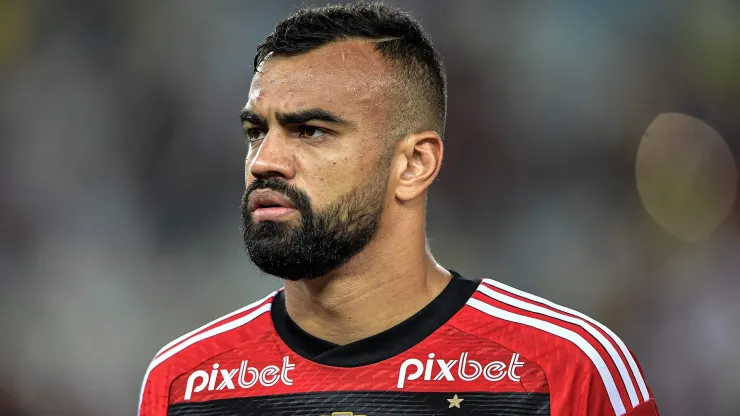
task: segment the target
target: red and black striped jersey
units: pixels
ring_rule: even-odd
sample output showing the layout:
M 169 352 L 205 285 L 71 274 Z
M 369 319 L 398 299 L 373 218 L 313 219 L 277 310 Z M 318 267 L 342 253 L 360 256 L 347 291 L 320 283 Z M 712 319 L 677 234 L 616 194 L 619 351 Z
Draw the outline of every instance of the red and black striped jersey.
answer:
M 145 375 L 139 405 L 139 416 L 294 415 L 319 416 L 440 415 L 614 415 L 647 416 L 659 415 L 638 363 L 628 348 L 611 330 L 585 315 L 489 279 L 468 280 L 453 271 L 453 279 L 441 294 L 411 318 L 377 335 L 341 346 L 313 337 L 295 324 L 287 314 L 282 290 L 168 343 L 154 358 Z M 373 313 L 373 305 L 367 305 L 367 313 Z

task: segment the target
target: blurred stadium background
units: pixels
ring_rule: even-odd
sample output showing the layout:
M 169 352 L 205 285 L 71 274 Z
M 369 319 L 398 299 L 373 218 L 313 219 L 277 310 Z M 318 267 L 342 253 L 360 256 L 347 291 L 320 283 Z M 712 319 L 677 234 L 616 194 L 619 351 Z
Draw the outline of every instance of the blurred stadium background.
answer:
M 278 288 L 281 282 L 256 270 L 242 251 L 238 208 L 243 188 L 243 144 L 237 112 L 247 99 L 255 47 L 280 18 L 297 9 L 295 1 L 0 0 L 0 416 L 134 415 L 141 379 L 153 354 L 169 340 Z M 658 227 L 642 206 L 635 186 L 635 158 L 642 134 L 659 113 L 682 112 L 705 121 L 724 137 L 737 155 L 740 130 L 740 1 L 613 1 L 609 2 L 435 1 L 395 1 L 421 19 L 445 58 L 449 82 L 449 115 L 444 168 L 430 195 L 429 233 L 438 261 L 470 277 L 491 277 L 586 312 L 614 329 L 640 358 L 663 415 L 740 415 L 740 244 L 733 221 L 699 244 L 686 245 Z

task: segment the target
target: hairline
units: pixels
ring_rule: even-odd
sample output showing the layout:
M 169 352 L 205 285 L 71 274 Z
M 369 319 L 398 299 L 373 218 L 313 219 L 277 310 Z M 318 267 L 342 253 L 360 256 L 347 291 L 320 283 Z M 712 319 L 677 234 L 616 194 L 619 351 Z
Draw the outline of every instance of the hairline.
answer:
M 338 36 L 338 37 L 310 49 L 294 53 L 290 53 L 271 51 L 267 52 L 257 63 L 260 53 L 255 58 L 255 73 L 261 73 L 260 69 L 270 58 L 277 57 L 289 58 L 300 56 L 331 45 L 344 42 L 359 41 L 374 44 L 374 51 L 378 52 L 384 60 L 390 73 L 381 75 L 390 79 L 398 88 L 384 91 L 380 93 L 388 102 L 387 122 L 393 122 L 392 129 L 388 134 L 390 142 L 395 143 L 408 135 L 426 130 L 435 130 L 442 137 L 442 132 L 436 130 L 442 130 L 445 120 L 437 120 L 438 116 L 434 111 L 434 105 L 426 99 L 428 98 L 425 93 L 414 91 L 414 84 L 421 84 L 404 73 L 405 69 L 411 66 L 400 59 L 395 59 L 384 52 L 380 45 L 385 42 L 402 40 L 396 36 L 388 36 L 376 38 L 361 36 Z M 418 104 L 412 104 L 414 97 L 423 98 L 426 103 L 428 111 L 431 117 L 427 117 L 435 127 L 430 126 L 426 128 L 402 122 L 403 114 L 399 114 L 410 106 L 418 108 Z M 426 124 L 424 120 L 419 120 L 417 125 Z M 400 110 L 394 112 L 394 108 Z

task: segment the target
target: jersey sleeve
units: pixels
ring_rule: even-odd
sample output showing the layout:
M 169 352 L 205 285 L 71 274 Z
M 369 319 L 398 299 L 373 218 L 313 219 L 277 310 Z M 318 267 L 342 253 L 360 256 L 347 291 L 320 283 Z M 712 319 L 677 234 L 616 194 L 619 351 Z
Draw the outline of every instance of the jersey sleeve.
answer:
M 631 410 L 624 415 L 628 416 L 659 416 L 657 406 L 655 400 L 651 398 L 650 400 L 639 405 Z
M 659 414 L 656 402 L 652 395 L 652 391 L 650 389 L 647 385 L 645 387 L 649 396 L 649 400 L 646 401 L 637 406 L 626 414 L 628 416 L 659 416 Z M 644 375 L 642 367 L 634 354 L 630 349 L 628 351 L 637 368 L 637 372 L 644 382 Z
M 137 416 L 167 416 L 169 385 L 170 381 L 167 376 L 165 366 L 155 366 L 156 360 L 150 364 L 150 365 L 144 377 L 142 384 L 137 411 Z
M 642 370 L 632 352 L 628 350 L 630 357 L 633 358 L 634 367 L 626 366 L 629 372 L 634 368 L 636 372 L 627 374 L 631 378 L 619 380 L 619 373 L 607 370 L 599 372 L 594 365 L 590 365 L 580 370 L 585 376 L 582 381 L 580 394 L 574 394 L 569 400 L 574 408 L 581 408 L 577 414 L 586 416 L 595 415 L 638 416 L 659 416 L 656 402 L 645 382 Z M 626 383 L 633 383 L 635 392 L 633 401 L 630 395 L 625 393 Z M 612 374 L 613 383 L 604 381 L 610 379 L 608 374 Z M 635 381 L 639 378 L 640 382 Z
M 650 397 L 647 401 L 643 401 L 634 407 L 626 407 L 630 404 L 625 405 L 624 412 L 620 411 L 615 411 L 614 406 L 607 396 L 607 392 L 602 388 L 598 388 L 586 393 L 581 399 L 574 398 L 576 402 L 580 400 L 583 404 L 580 411 L 576 414 L 585 416 L 596 415 L 634 416 L 659 416 L 658 409 L 654 398 Z

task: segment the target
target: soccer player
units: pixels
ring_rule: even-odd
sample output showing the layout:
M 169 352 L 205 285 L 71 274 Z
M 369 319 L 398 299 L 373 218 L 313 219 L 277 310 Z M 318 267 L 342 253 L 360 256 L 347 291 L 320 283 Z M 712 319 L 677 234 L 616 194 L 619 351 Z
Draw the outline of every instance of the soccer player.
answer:
M 659 414 L 635 358 L 620 339 L 607 328 L 584 315 L 490 279 L 469 280 L 434 261 L 425 236 L 426 193 L 441 169 L 446 111 L 446 82 L 439 56 L 417 22 L 401 11 L 378 3 L 303 9 L 285 20 L 257 48 L 254 79 L 241 118 L 248 147 L 245 165 L 246 188 L 242 207 L 244 243 L 251 259 L 262 271 L 284 279 L 284 288 L 172 341 L 159 351 L 146 371 L 139 406 L 139 416 L 252 415 L 620 415 L 643 416 Z

